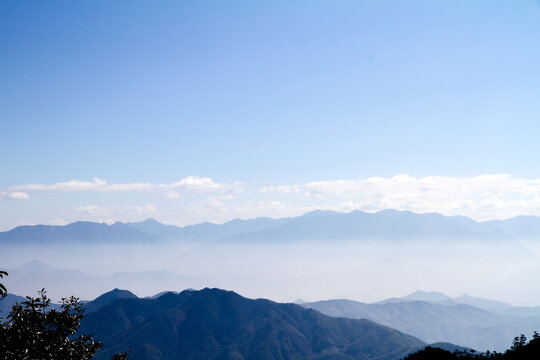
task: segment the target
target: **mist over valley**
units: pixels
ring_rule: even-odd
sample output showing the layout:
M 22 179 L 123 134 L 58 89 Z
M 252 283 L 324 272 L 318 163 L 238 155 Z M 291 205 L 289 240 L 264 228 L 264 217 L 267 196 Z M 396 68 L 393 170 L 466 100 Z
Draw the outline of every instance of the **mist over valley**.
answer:
M 27 294 L 46 286 L 50 295 L 57 298 L 73 293 L 88 300 L 114 287 L 130 289 L 139 296 L 149 296 L 161 291 L 178 291 L 188 288 L 218 287 L 236 290 L 249 297 L 263 297 L 279 301 L 294 301 L 297 297 L 313 301 L 335 298 L 343 298 L 372 302 L 409 293 L 419 289 L 440 291 L 457 297 L 465 293 L 509 302 L 516 305 L 536 306 L 540 290 L 531 285 L 540 263 L 539 255 L 521 242 L 519 233 L 515 235 L 510 224 L 520 219 L 497 222 L 477 222 L 465 217 L 448 217 L 437 214 L 418 214 L 404 211 L 387 210 L 376 213 L 315 211 L 295 218 L 236 220 L 220 225 L 206 223 L 180 228 L 149 220 L 138 223 L 116 223 L 111 225 L 83 222 L 62 226 L 23 226 L 0 234 L 3 265 L 13 273 L 6 281 L 14 293 Z M 529 230 L 527 241 L 538 234 Z

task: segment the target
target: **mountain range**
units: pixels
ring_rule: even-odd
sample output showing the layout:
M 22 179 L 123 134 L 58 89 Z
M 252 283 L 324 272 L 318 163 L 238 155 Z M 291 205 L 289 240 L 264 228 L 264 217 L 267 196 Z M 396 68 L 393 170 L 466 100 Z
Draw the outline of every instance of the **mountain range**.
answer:
M 390 298 L 377 302 L 377 304 L 396 303 L 411 301 L 423 301 L 437 304 L 448 305 L 465 304 L 477 307 L 478 308 L 490 311 L 502 312 L 516 307 L 508 303 L 477 297 L 473 297 L 466 294 L 453 298 L 440 292 L 433 291 L 427 292 L 419 290 L 403 297 Z
M 11 269 L 6 269 L 10 275 L 2 280 L 11 293 L 34 295 L 44 287 L 47 291 L 48 295 L 55 300 L 75 294 L 82 298 L 92 298 L 113 288 L 128 288 L 140 294 L 153 294 L 173 288 L 179 290 L 190 288 L 198 289 L 214 285 L 212 280 L 200 277 L 181 275 L 165 270 L 134 272 L 119 272 L 106 276 L 91 275 L 77 270 L 61 270 L 35 260 Z
M 162 224 L 152 219 L 141 222 L 127 223 L 117 222 L 111 225 L 80 221 L 64 226 L 39 225 L 31 226 L 20 226 L 8 231 L 0 232 L 0 245 L 73 243 L 82 244 L 104 244 L 117 243 L 121 244 L 140 243 L 200 243 L 217 241 L 226 242 L 266 242 L 333 239 L 332 240 L 380 239 L 396 241 L 402 239 L 466 239 L 507 241 L 516 238 L 540 238 L 540 218 L 532 216 L 520 216 L 510 219 L 479 222 L 463 216 L 446 216 L 435 213 L 418 214 L 408 211 L 386 210 L 375 213 L 368 213 L 356 210 L 346 213 L 317 210 L 297 217 L 276 219 L 266 218 L 257 218 L 249 220 L 236 219 L 222 224 L 204 223 L 182 227 Z
M 135 349 L 149 358 L 174 358 L 185 342 L 203 341 L 178 335 L 185 315 L 198 309 L 194 297 L 205 295 L 197 300 L 215 306 L 221 310 L 202 329 L 190 324 L 207 342 L 198 343 L 197 349 L 204 348 L 208 356 L 234 358 L 238 353 L 244 358 L 273 355 L 281 348 L 305 358 L 362 358 L 361 352 L 353 353 L 356 340 L 343 333 L 344 329 L 355 329 L 357 323 L 338 324 L 324 318 L 306 316 L 305 309 L 313 309 L 330 316 L 357 320 L 366 319 L 411 335 L 426 343 L 448 342 L 483 350 L 505 350 L 514 336 L 540 330 L 540 307 L 515 307 L 507 303 L 469 296 L 450 297 L 442 293 L 418 291 L 401 298 L 392 298 L 369 304 L 344 299 L 303 303 L 289 312 L 279 304 L 266 301 L 264 308 L 272 315 L 226 329 L 248 337 L 224 337 L 218 323 L 229 320 L 229 308 L 219 305 L 230 300 L 249 309 L 252 299 L 239 300 L 234 293 L 225 296 L 217 290 L 181 291 L 188 288 L 200 289 L 218 285 L 275 298 L 272 294 L 290 293 L 295 297 L 317 299 L 336 294 L 353 298 L 352 292 L 374 294 L 381 287 L 392 287 L 410 280 L 404 291 L 420 287 L 442 288 L 436 284 L 450 284 L 445 279 L 455 280 L 454 289 L 483 270 L 494 284 L 499 280 L 492 271 L 499 271 L 500 281 L 508 281 L 507 288 L 518 302 L 524 292 L 533 304 L 537 289 L 533 286 L 540 272 L 537 255 L 520 244 L 520 240 L 540 237 L 540 218 L 527 217 L 481 222 L 464 217 L 385 210 L 377 213 L 316 211 L 294 218 L 235 220 L 220 225 L 205 223 L 183 227 L 162 224 L 151 219 L 142 222 L 105 224 L 78 222 L 64 226 L 22 226 L 0 234 L 0 253 L 16 265 L 35 258 L 52 260 L 55 266 L 64 267 L 85 262 L 79 269 L 98 269 L 107 276 L 90 275 L 81 271 L 62 270 L 34 261 L 8 269 L 9 276 L 2 280 L 12 294 L 34 294 L 43 287 L 54 300 L 74 294 L 87 300 L 114 288 L 127 288 L 140 295 L 159 294 L 149 298 L 139 298 L 132 293 L 116 290 L 87 303 L 88 321 L 99 314 L 94 323 L 85 323 L 91 331 L 115 346 L 112 352 Z M 315 342 L 316 324 L 324 324 L 337 331 Z M 152 331 L 169 331 L 177 346 L 162 344 Z M 265 345 L 257 339 L 259 325 L 269 329 L 270 344 Z M 296 244 L 291 246 L 243 246 L 250 244 Z M 22 300 L 11 295 L 1 305 Z M 142 271 L 138 270 L 164 267 L 175 270 Z M 411 264 L 419 264 L 419 271 L 406 271 Z M 307 293 L 314 284 L 320 289 L 315 295 Z M 197 316 L 212 314 L 212 309 L 204 308 Z M 199 351 L 183 355 L 204 358 Z M 446 269 L 457 272 L 454 278 L 447 276 Z M 181 250 L 175 244 L 188 244 L 187 251 Z M 306 319 L 311 325 L 300 325 L 299 318 Z M 285 337 L 300 336 L 285 344 Z M 249 317 L 259 314 L 258 310 L 251 310 Z M 113 329 L 100 328 L 100 321 Z M 502 268 L 501 261 L 508 261 L 507 268 Z M 424 266 L 418 259 L 431 261 Z M 114 272 L 130 268 L 133 272 Z M 216 284 L 205 276 L 217 279 Z M 318 249 L 314 242 L 323 243 Z
M 455 298 L 436 292 L 426 292 L 418 291 L 407 296 L 400 298 L 393 298 L 370 304 L 343 299 L 320 301 L 300 304 L 301 306 L 314 309 L 331 316 L 359 319 L 368 319 L 412 335 L 428 343 L 441 342 L 449 342 L 484 351 L 489 350 L 503 351 L 511 345 L 511 339 L 515 336 L 521 334 L 531 334 L 540 328 L 540 319 L 536 308 L 516 308 L 509 304 L 465 295 Z
M 223 352 L 225 348 L 240 352 L 244 358 L 267 356 L 259 353 L 248 355 L 244 352 L 254 347 L 253 341 L 259 341 L 269 335 L 270 348 L 291 335 L 295 339 L 284 345 L 280 343 L 282 354 L 294 353 L 304 340 L 297 340 L 298 333 L 307 330 L 298 322 L 306 320 L 317 325 L 331 323 L 312 314 L 299 316 L 298 308 L 312 309 L 337 319 L 366 319 L 410 335 L 434 346 L 450 350 L 465 348 L 453 344 L 457 344 L 483 351 L 490 350 L 503 351 L 511 345 L 511 339 L 518 334 L 529 334 L 540 328 L 540 317 L 536 315 L 538 308 L 523 308 L 509 307 L 487 310 L 459 302 L 473 297 L 462 296 L 453 298 L 441 293 L 417 291 L 402 298 L 393 298 L 370 304 L 345 299 L 320 301 L 300 305 L 275 303 L 268 300 L 250 300 L 228 291 L 207 288 L 200 291 L 190 289 L 179 292 L 168 291 L 144 298 L 139 298 L 130 291 L 115 289 L 85 303 L 86 310 L 83 331 L 93 334 L 108 346 L 98 355 L 105 359 L 113 352 L 135 349 L 136 358 L 146 359 L 161 358 L 175 358 L 178 347 L 184 348 L 185 341 L 192 345 L 193 354 L 182 353 L 182 356 L 227 358 L 235 356 Z M 187 337 L 187 341 L 177 328 L 190 311 L 193 317 L 189 327 L 205 340 Z M 10 294 L 0 304 L 1 316 L 5 317 L 14 303 L 24 301 L 22 297 Z M 319 358 L 317 352 L 303 344 L 302 358 Z M 328 335 L 331 339 L 318 341 L 344 344 L 352 339 L 343 339 L 343 335 Z M 238 337 L 215 339 L 216 333 L 238 332 Z M 503 304 L 495 301 L 479 298 L 472 298 L 484 305 Z M 215 353 L 201 355 L 199 350 L 213 347 Z M 365 348 L 361 353 L 352 354 L 352 358 L 365 358 Z M 313 334 L 302 332 L 302 336 L 313 339 Z M 250 309 L 254 302 L 259 304 L 259 310 Z M 314 329 L 312 323 L 307 328 L 320 333 L 321 329 Z M 379 347 L 378 337 L 370 339 Z M 195 318 L 199 318 L 200 324 L 194 325 Z M 168 341 L 160 340 L 162 333 Z M 254 330 L 258 325 L 265 329 Z M 291 316 L 296 320 L 291 326 Z
M 95 339 L 103 342 L 104 348 L 96 354 L 95 360 L 109 359 L 112 354 L 130 350 L 130 358 L 147 360 L 156 359 L 168 360 L 177 359 L 289 359 L 390 360 L 397 359 L 426 345 L 421 340 L 367 320 L 360 320 L 331 317 L 295 304 L 276 303 L 265 299 L 247 299 L 231 291 L 207 288 L 199 291 L 187 290 L 177 294 L 170 292 L 155 298 L 141 299 L 117 290 L 94 301 L 106 300 L 94 311 L 88 311 L 82 322 L 81 333 L 92 334 Z

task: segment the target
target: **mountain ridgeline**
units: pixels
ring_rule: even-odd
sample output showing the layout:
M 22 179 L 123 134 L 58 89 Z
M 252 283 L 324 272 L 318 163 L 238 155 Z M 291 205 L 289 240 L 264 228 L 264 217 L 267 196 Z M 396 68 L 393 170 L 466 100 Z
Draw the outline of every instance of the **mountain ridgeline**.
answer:
M 164 270 L 133 272 L 117 272 L 107 276 L 98 276 L 75 270 L 62 270 L 34 260 L 15 268 L 7 269 L 10 275 L 4 279 L 4 283 L 13 293 L 22 294 L 32 294 L 44 287 L 55 301 L 72 293 L 84 299 L 92 298 L 109 290 L 118 287 L 127 288 L 138 293 L 156 293 L 172 287 L 176 289 L 199 288 L 216 285 L 211 280 L 199 277 L 180 275 L 170 271 Z
M 482 351 L 504 351 L 511 346 L 511 339 L 517 334 L 531 334 L 540 328 L 540 307 L 515 307 L 510 304 L 498 301 L 464 295 L 453 298 L 439 292 L 426 292 L 418 290 L 404 297 L 396 297 L 373 303 L 366 303 L 344 299 L 326 300 L 300 304 L 304 307 L 315 309 L 329 316 L 342 317 L 357 319 L 368 319 L 414 336 L 428 343 L 441 342 L 448 342 L 465 346 Z
M 540 317 L 527 317 L 513 316 L 506 313 L 496 313 L 465 304 L 445 304 L 422 301 L 389 302 L 376 304 L 369 304 L 344 299 L 340 300 L 328 300 L 302 304 L 305 308 L 311 308 L 331 316 L 359 319 L 368 319 L 414 336 L 428 343 L 441 342 L 448 342 L 465 346 L 483 351 L 503 351 L 509 347 L 511 339 L 517 334 L 524 333 L 529 334 L 540 328 Z
M 21 226 L 5 232 L 0 232 L 0 245 L 45 244 L 64 243 L 87 244 L 97 243 L 106 244 L 116 243 L 121 244 L 132 243 L 157 244 L 161 243 L 248 242 L 264 242 L 314 240 L 351 240 L 374 239 L 392 240 L 409 239 L 456 239 L 497 240 L 504 241 L 522 237 L 540 237 L 540 217 L 525 216 L 504 220 L 478 222 L 464 216 L 444 216 L 436 213 L 418 214 L 407 211 L 385 210 L 375 213 L 368 213 L 356 210 L 349 213 L 341 213 L 317 210 L 298 217 L 280 219 L 260 218 L 245 220 L 236 219 L 223 224 L 204 223 L 182 227 L 162 224 L 152 219 L 141 222 L 131 223 L 117 222 L 111 225 L 80 221 L 64 226 L 37 225 L 33 226 Z
M 292 359 L 389 360 L 398 359 L 426 345 L 421 340 L 367 320 L 333 318 L 295 304 L 282 304 L 263 299 L 251 300 L 230 291 L 206 288 L 199 291 L 186 290 L 178 294 L 170 292 L 155 298 L 137 298 L 128 292 L 116 290 L 97 299 L 87 305 L 89 309 L 82 323 L 81 332 L 93 334 L 95 339 L 103 342 L 104 348 L 97 353 L 95 360 L 109 359 L 115 352 L 131 350 L 130 359 L 195 359 Z
M 104 342 L 105 348 L 97 354 L 97 359 L 108 359 L 111 353 L 131 349 L 133 359 L 176 359 L 180 358 L 199 359 L 287 359 L 398 359 L 425 347 L 424 341 L 430 346 L 448 350 L 451 354 L 454 350 L 470 352 L 471 348 L 482 351 L 493 350 L 503 352 L 512 345 L 511 338 L 517 334 L 530 334 L 540 327 L 540 317 L 535 315 L 536 308 L 516 308 L 501 302 L 467 296 L 452 298 L 441 293 L 417 291 L 405 297 L 393 298 L 370 304 L 347 300 L 327 300 L 299 305 L 278 303 L 263 299 L 251 300 L 230 291 L 206 288 L 200 291 L 192 290 L 164 292 L 150 297 L 140 298 L 130 291 L 114 289 L 84 304 L 86 312 L 81 331 L 93 334 L 96 339 Z M 24 298 L 9 294 L 0 304 L 0 318 L 7 316 L 10 307 Z M 487 306 L 488 310 L 465 304 L 459 301 L 472 301 Z M 533 311 L 528 316 L 511 314 L 517 309 Z M 54 309 L 59 304 L 51 304 Z

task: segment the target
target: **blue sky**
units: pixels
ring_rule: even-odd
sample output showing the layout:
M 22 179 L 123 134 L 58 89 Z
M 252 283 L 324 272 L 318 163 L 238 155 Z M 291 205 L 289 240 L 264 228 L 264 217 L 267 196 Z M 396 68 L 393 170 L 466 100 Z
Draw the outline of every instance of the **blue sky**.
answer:
M 223 221 L 235 217 L 294 215 L 315 208 L 375 210 L 389 206 L 418 211 L 437 211 L 449 214 L 463 213 L 478 219 L 540 213 L 539 156 L 540 110 L 540 3 L 533 1 L 280 1 L 266 2 L 236 1 L 100 1 L 86 2 L 0 1 L 0 172 L 0 230 L 24 223 L 63 223 L 80 219 L 99 221 L 136 220 L 151 216 L 166 222 L 184 224 L 202 221 Z M 314 192 L 312 183 L 331 185 L 332 191 Z M 366 189 L 367 179 L 380 179 L 376 191 Z M 56 185 L 74 180 L 84 183 L 80 187 Z M 132 185 L 148 183 L 145 191 Z

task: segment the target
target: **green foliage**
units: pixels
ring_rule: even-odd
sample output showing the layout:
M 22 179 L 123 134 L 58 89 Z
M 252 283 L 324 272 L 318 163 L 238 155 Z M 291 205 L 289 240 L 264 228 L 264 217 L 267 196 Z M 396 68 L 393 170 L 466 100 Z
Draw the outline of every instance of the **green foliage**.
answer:
M 0 337 L 2 341 L 0 345 L 0 358 L 11 359 L 73 359 L 82 360 L 91 359 L 97 350 L 101 348 L 102 344 L 93 340 L 89 335 L 76 335 L 81 320 L 83 316 L 84 308 L 76 297 L 64 298 L 59 310 L 49 309 L 50 301 L 43 289 L 37 298 L 27 297 L 28 300 L 14 306 L 5 323 L 0 326 Z
M 85 310 L 82 303 L 76 297 L 63 298 L 59 309 L 50 309 L 50 301 L 43 288 L 37 298 L 27 297 L 27 300 L 13 306 L 11 311 L 6 321 L 0 322 L 0 359 L 21 360 L 50 360 L 54 359 L 71 360 L 83 360 L 92 359 L 95 353 L 103 346 L 101 342 L 94 341 L 90 335 L 83 335 L 77 334 Z M 114 355 L 111 360 L 128 360 L 128 353 Z M 7 295 L 6 287 L 0 284 L 0 299 Z M 8 274 L 6 272 L 0 271 L 0 278 Z
M 428 359 L 447 360 L 455 360 L 455 355 L 449 351 L 434 347 L 428 346 L 422 350 L 410 355 L 405 358 L 407 360 L 424 360 Z
M 522 333 L 519 337 L 515 337 L 513 340 L 513 341 L 512 345 L 510 349 L 514 351 L 515 351 L 523 347 L 527 344 L 527 340 L 525 335 L 523 334 Z
M 428 347 L 408 356 L 403 360 L 486 360 L 490 359 L 495 360 L 525 360 L 540 359 L 540 335 L 535 331 L 531 340 L 527 344 L 527 339 L 524 334 L 514 338 L 511 348 L 502 353 L 495 352 L 477 353 L 473 350 L 468 351 L 457 351 L 453 353 L 445 350 Z
M 129 357 L 129 351 L 126 353 L 119 353 L 112 356 L 111 360 L 127 360 Z
M 7 290 L 4 285 L 0 283 L 0 299 L 3 299 L 7 294 Z M 0 271 L 0 278 L 4 278 L 3 277 L 8 275 L 8 273 L 4 271 Z

